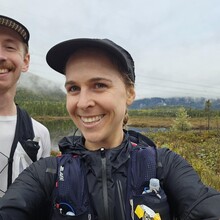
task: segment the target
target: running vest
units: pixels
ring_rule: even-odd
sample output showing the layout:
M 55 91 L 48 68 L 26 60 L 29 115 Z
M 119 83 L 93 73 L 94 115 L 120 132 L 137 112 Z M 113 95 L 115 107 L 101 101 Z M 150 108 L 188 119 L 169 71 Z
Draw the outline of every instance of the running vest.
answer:
M 37 155 L 39 148 L 38 142 L 37 142 L 33 140 L 35 136 L 34 133 L 32 122 L 31 118 L 25 110 L 20 108 L 18 105 L 16 105 L 17 109 L 17 121 L 16 126 L 14 139 L 11 148 L 10 155 L 8 161 L 8 179 L 7 186 L 9 187 L 12 182 L 12 172 L 13 157 L 18 143 L 19 141 L 27 154 L 31 159 L 34 163 L 37 159 Z
M 131 142 L 133 147 L 130 153 L 130 157 L 128 166 L 127 189 L 126 201 L 120 201 L 125 208 L 125 212 L 121 219 L 128 220 L 149 219 L 142 215 L 147 215 L 145 211 L 146 207 L 150 208 L 153 212 L 158 214 L 162 219 L 171 220 L 169 207 L 166 195 L 162 187 L 162 166 L 157 157 L 157 153 L 155 145 L 151 142 L 149 143 L 154 146 L 149 146 L 145 141 L 149 138 L 144 137 L 145 140 L 140 140 L 139 144 Z M 91 210 L 85 168 L 80 156 L 75 155 L 68 153 L 57 157 L 58 167 L 58 175 L 53 194 L 53 205 L 51 219 L 56 220 L 66 219 L 95 220 L 93 210 Z M 150 181 L 156 178 L 160 180 L 160 186 L 156 191 L 151 191 L 149 187 Z M 150 218 L 153 219 L 160 219 L 158 218 Z

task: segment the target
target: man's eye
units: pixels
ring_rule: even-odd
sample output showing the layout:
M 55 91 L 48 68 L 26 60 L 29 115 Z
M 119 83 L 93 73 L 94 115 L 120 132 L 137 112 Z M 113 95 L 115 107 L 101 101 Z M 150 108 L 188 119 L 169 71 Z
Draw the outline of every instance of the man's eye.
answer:
M 6 46 L 7 50 L 16 50 L 16 48 L 12 46 Z

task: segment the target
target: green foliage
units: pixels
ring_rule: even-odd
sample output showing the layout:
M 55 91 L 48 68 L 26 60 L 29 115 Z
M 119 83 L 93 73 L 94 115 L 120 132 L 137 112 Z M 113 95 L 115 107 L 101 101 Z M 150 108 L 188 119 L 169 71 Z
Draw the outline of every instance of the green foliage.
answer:
M 176 118 L 173 123 L 172 128 L 175 132 L 175 130 L 178 131 L 186 131 L 191 129 L 191 125 L 189 121 L 189 117 L 186 110 L 184 110 L 186 109 L 182 107 L 180 108 L 179 108 L 176 114 Z
M 59 91 L 53 90 L 52 95 L 50 91 L 46 92 L 40 91 L 36 94 L 35 92 L 23 88 L 19 88 L 16 95 L 15 100 L 21 107 L 27 110 L 30 115 L 34 117 L 37 116 L 67 116 L 68 114 L 66 110 L 65 98 L 65 94 Z
M 172 107 L 168 107 L 170 108 L 155 108 L 149 109 L 133 110 L 129 110 L 129 115 L 132 116 L 141 116 L 139 117 L 147 116 L 151 116 L 156 117 L 154 116 L 161 117 L 175 117 L 176 111 L 177 108 L 175 107 L 176 108 Z
M 129 110 L 129 115 L 132 116 L 138 116 L 143 117 L 143 116 L 162 117 L 176 117 L 176 114 L 177 110 L 181 107 L 157 107 L 159 108 L 154 108 L 135 110 Z M 206 117 L 208 113 L 203 110 L 187 108 L 189 109 L 184 108 L 186 109 L 189 116 L 190 117 L 197 117 L 195 118 L 202 117 Z M 220 117 L 220 111 L 218 110 L 210 110 L 209 114 L 213 117 Z
M 59 89 L 50 91 L 51 90 L 46 90 L 46 88 L 37 90 L 37 92 L 24 88 L 20 88 L 20 86 L 17 90 L 16 96 L 15 99 L 18 102 L 22 102 L 26 101 L 30 102 L 35 101 L 55 102 L 65 102 L 65 93 L 63 92 Z
M 68 114 L 66 110 L 65 97 L 65 93 L 57 89 L 58 90 L 49 91 L 49 89 L 46 93 L 46 88 L 36 92 L 23 88 L 18 88 L 15 98 L 16 103 L 20 105 L 23 108 L 27 110 L 30 115 L 34 117 L 37 116 L 67 116 Z
M 220 152 L 219 148 L 220 140 L 219 130 L 205 131 L 173 131 L 171 130 L 167 132 L 156 132 L 146 133 L 145 135 L 152 139 L 156 143 L 158 147 L 166 147 L 174 151 L 184 157 L 194 168 L 200 176 L 204 183 L 215 188 L 215 189 L 220 190 Z
M 29 114 L 33 117 L 40 116 L 55 116 L 53 117 L 62 116 L 68 116 L 67 109 L 66 111 L 66 106 L 65 102 L 57 102 L 39 101 L 24 101 L 22 102 L 17 102 L 21 107 L 27 110 Z

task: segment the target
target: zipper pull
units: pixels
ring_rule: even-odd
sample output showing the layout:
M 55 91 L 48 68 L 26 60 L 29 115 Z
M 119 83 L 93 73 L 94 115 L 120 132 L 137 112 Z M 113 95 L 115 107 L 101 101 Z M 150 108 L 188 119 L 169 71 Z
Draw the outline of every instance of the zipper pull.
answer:
M 104 157 L 105 157 L 105 148 L 101 147 L 103 148 L 100 148 L 101 156 Z

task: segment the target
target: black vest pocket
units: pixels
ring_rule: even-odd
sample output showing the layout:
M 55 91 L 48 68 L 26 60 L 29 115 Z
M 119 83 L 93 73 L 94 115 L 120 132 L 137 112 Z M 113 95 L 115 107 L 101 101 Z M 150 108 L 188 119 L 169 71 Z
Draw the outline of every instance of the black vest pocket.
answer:
M 90 214 L 87 212 L 83 213 L 79 215 L 72 216 L 60 213 L 60 210 L 56 208 L 54 208 L 53 214 L 51 219 L 54 220 L 61 220 L 65 219 L 66 220 L 92 220 L 91 214 Z
M 134 212 L 138 205 L 144 205 L 152 209 L 155 213 L 159 213 L 161 218 L 162 219 L 169 220 L 171 219 L 170 214 L 169 206 L 166 195 L 162 189 L 160 189 L 157 195 L 155 192 L 152 192 L 133 196 L 133 206 Z M 136 214 L 134 214 L 135 218 L 135 220 L 137 220 L 139 219 Z

